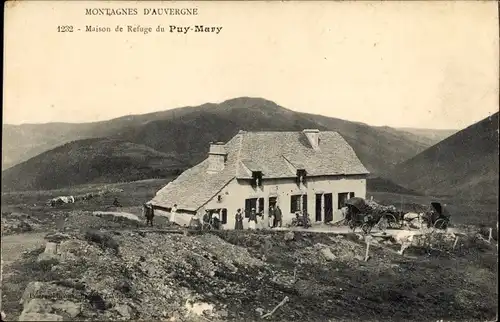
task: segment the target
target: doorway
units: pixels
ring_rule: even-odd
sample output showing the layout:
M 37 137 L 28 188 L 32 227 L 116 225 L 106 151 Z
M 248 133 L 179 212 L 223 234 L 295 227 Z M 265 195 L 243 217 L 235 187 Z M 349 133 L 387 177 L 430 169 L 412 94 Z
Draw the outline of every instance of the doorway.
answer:
M 324 223 L 333 221 L 333 200 L 332 193 L 328 193 L 323 195 L 324 197 L 324 206 L 325 216 L 324 220 L 326 222 Z
M 322 194 L 316 194 L 315 209 L 315 221 L 317 222 L 321 222 L 322 220 Z
M 269 197 L 269 210 L 272 206 L 273 208 L 277 203 L 277 197 Z

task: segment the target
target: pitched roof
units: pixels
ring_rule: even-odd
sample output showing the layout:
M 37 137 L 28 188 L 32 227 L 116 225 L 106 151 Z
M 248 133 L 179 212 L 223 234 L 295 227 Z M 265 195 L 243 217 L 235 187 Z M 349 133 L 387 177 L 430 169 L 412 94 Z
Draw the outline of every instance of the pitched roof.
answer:
M 351 147 L 338 132 L 328 131 L 319 133 L 319 150 L 314 150 L 303 132 L 240 132 L 224 145 L 228 154 L 226 165 L 222 171 L 215 173 L 208 173 L 208 158 L 192 168 L 185 171 L 179 177 L 157 192 L 156 196 L 150 201 L 154 204 L 169 208 L 174 204 L 178 204 L 178 209 L 196 211 L 211 199 L 227 184 L 233 179 L 248 179 L 252 177 L 252 171 L 262 171 L 262 179 L 271 178 L 288 178 L 295 177 L 297 169 L 305 169 L 308 176 L 369 174 L 367 170 L 360 161 Z

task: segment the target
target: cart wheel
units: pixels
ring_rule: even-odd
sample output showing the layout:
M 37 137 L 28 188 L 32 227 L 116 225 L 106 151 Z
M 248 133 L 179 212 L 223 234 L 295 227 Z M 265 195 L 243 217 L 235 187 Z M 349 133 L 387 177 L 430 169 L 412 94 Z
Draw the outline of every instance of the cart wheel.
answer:
M 387 221 L 389 227 L 393 229 L 400 229 L 402 226 L 402 222 L 397 220 L 395 216 L 391 214 L 386 214 L 385 217 Z
M 388 222 L 385 220 L 383 220 L 379 222 L 377 226 L 379 230 L 383 231 L 387 230 L 387 229 L 389 226 Z
M 447 227 L 447 222 L 443 219 L 438 219 L 434 224 L 434 226 L 435 228 L 445 230 Z
M 353 231 L 355 230 L 355 224 L 353 220 L 349 220 L 347 223 L 347 225 L 349 228 L 350 229 Z
M 364 223 L 361 227 L 362 230 L 365 234 L 369 234 L 371 232 L 372 226 L 370 224 L 366 223 Z

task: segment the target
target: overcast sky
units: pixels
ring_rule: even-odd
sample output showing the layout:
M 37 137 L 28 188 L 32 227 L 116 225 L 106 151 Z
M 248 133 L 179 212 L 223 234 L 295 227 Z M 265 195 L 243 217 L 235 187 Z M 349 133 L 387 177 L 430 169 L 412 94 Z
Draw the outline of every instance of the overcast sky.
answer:
M 5 123 L 85 122 L 103 120 L 130 114 L 140 114 L 184 106 L 215 102 L 241 96 L 264 97 L 292 110 L 319 114 L 376 125 L 431 128 L 463 128 L 498 111 L 499 54 L 497 5 L 495 1 L 483 2 L 315 2 L 237 3 L 233 2 L 164 4 L 170 7 L 198 7 L 199 16 L 169 17 L 136 16 L 98 17 L 85 16 L 85 8 L 106 7 L 159 8 L 161 3 L 49 2 L 18 2 L 14 7 L 6 9 L 6 17 L 3 118 Z M 221 34 L 173 33 L 136 34 L 126 33 L 84 33 L 85 25 L 97 25 L 113 27 L 119 24 L 139 24 L 152 26 L 176 24 L 186 26 L 200 24 L 223 27 Z M 83 31 L 71 33 L 56 33 L 57 25 L 71 24 Z

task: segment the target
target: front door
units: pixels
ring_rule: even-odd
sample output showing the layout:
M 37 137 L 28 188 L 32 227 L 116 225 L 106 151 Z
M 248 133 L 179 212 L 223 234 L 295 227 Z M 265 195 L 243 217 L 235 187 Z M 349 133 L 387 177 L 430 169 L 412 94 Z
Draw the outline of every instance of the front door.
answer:
M 322 201 L 321 203 L 322 194 L 316 194 L 315 211 L 315 221 L 317 222 L 321 222 L 322 220 Z
M 332 193 L 326 193 L 328 194 L 324 194 L 324 206 L 325 216 L 324 220 L 325 222 L 329 222 L 333 221 L 333 200 Z

